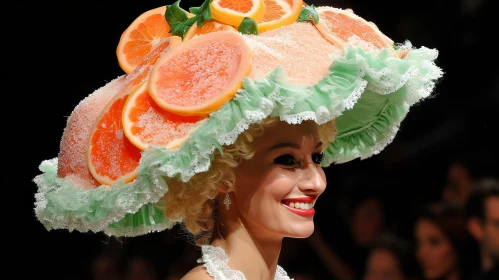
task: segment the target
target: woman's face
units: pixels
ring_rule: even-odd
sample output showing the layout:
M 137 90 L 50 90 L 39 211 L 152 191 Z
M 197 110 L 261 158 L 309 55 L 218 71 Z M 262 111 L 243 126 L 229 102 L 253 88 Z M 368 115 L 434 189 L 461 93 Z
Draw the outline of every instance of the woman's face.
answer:
M 456 256 L 450 241 L 437 226 L 430 220 L 423 219 L 417 222 L 415 231 L 417 243 L 417 257 L 424 274 L 427 279 L 435 279 L 444 276 L 452 271 L 456 266 Z
M 367 261 L 366 273 L 364 279 L 365 280 L 404 280 L 404 276 L 400 268 L 399 262 L 392 252 L 386 249 L 374 249 L 370 254 Z
M 326 177 L 319 163 L 322 157 L 321 150 L 322 144 L 319 139 L 316 124 L 307 120 L 299 125 L 292 125 L 281 122 L 269 129 L 260 137 L 254 140 L 255 154 L 251 159 L 244 162 L 236 168 L 236 181 L 234 187 L 235 206 L 244 225 L 252 232 L 271 238 L 280 238 L 285 237 L 304 238 L 310 236 L 314 229 L 313 217 L 315 212 L 313 206 L 326 187 Z

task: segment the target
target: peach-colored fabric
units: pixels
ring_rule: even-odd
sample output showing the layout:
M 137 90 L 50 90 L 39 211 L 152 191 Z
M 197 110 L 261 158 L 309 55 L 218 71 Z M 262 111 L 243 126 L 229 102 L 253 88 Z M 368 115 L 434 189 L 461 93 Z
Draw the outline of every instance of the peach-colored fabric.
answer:
M 326 75 L 329 67 L 333 61 L 331 55 L 336 54 L 341 54 L 341 50 L 330 43 L 323 37 L 312 23 L 306 22 L 301 22 L 288 25 L 256 35 L 244 35 L 253 52 L 252 67 L 250 78 L 255 79 L 263 78 L 271 71 L 275 69 L 279 65 L 283 67 L 285 72 L 289 77 L 291 83 L 306 85 L 312 85 L 316 83 Z

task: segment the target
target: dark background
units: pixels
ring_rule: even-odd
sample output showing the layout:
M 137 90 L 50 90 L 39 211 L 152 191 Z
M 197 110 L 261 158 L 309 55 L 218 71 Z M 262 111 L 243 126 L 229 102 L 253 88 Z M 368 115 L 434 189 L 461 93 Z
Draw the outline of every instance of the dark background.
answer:
M 80 100 L 123 73 L 118 64 L 115 52 L 121 34 L 136 17 L 147 10 L 171 3 L 172 1 L 62 1 L 24 1 L 21 8 L 12 12 L 16 19 L 3 26 L 9 35 L 13 30 L 14 36 L 5 36 L 1 43 L 12 51 L 3 55 L 14 63 L 8 69 L 5 91 L 13 100 L 4 103 L 4 110 L 16 110 L 9 114 L 8 123 L 14 126 L 14 133 L 3 132 L 6 141 L 16 144 L 6 146 L 9 167 L 4 175 L 9 179 L 4 188 L 21 192 L 4 198 L 9 204 L 9 214 L 5 214 L 3 231 L 15 236 L 4 239 L 4 246 L 14 250 L 6 257 L 13 261 L 11 270 L 22 278 L 33 273 L 39 278 L 64 279 L 90 279 L 90 263 L 102 250 L 111 247 L 118 251 L 136 247 L 145 249 L 146 254 L 157 256 L 159 267 L 164 260 L 180 256 L 178 243 L 185 242 L 178 231 L 118 240 L 96 234 L 61 231 L 47 232 L 34 216 L 33 207 L 36 186 L 31 180 L 40 173 L 38 166 L 42 160 L 56 157 L 66 120 Z M 451 160 L 463 153 L 471 153 L 492 163 L 499 154 L 497 130 L 499 98 L 499 78 L 497 52 L 497 43 L 492 42 L 497 33 L 498 11 L 493 0 L 431 1 L 310 1 L 309 4 L 334 6 L 340 8 L 351 8 L 360 16 L 377 24 L 381 31 L 400 44 L 408 38 L 415 47 L 437 48 L 441 52 L 436 62 L 444 71 L 444 77 L 437 86 L 434 96 L 412 109 L 394 141 L 383 153 L 367 160 L 332 166 L 327 169 L 328 189 L 325 194 L 331 202 L 319 206 L 316 222 L 330 244 L 339 251 L 346 235 L 343 223 L 343 205 L 350 194 L 374 191 L 386 197 L 394 221 L 401 230 L 409 235 L 412 229 L 411 216 L 416 206 L 439 198 L 446 179 L 446 171 Z M 320 266 L 318 258 L 308 254 L 299 264 Z M 184 8 L 199 5 L 201 1 L 183 1 L 179 5 Z M 6 10 L 4 17 L 12 11 Z

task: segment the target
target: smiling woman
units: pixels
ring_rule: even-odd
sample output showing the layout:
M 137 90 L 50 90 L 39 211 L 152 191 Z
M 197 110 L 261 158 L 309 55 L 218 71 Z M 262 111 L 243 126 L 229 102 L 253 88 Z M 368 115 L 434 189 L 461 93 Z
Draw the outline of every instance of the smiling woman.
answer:
M 74 109 L 63 133 L 58 157 L 42 162 L 40 169 L 43 173 L 34 179 L 38 187 L 36 206 L 37 219 L 49 230 L 56 229 L 101 232 L 114 236 L 136 236 L 172 228 L 181 223 L 202 250 L 201 264 L 188 272 L 182 279 L 291 279 L 277 263 L 284 237 L 305 238 L 314 232 L 315 207 L 326 188 L 326 177 L 322 168 L 356 159 L 364 159 L 379 153 L 392 141 L 411 106 L 431 95 L 442 71 L 433 63 L 439 52 L 424 47 L 416 48 L 409 43 L 395 45 L 373 24 L 356 15 L 350 10 L 302 5 L 300 1 L 278 1 L 272 6 L 269 1 L 206 1 L 200 6 L 185 10 L 176 2 L 161 9 L 155 8 L 132 23 L 126 34 L 156 34 L 161 37 L 148 40 L 147 48 L 133 56 L 134 48 L 122 48 L 135 36 L 122 36 L 119 44 L 133 63 L 123 69 L 125 73 L 91 94 Z M 271 18 L 265 11 L 267 3 L 271 15 L 284 17 L 275 19 L 260 33 L 262 20 Z M 204 28 L 204 23 L 219 26 L 233 25 L 231 28 Z M 204 32 L 189 33 L 193 25 Z M 164 32 L 153 32 L 159 25 Z
M 323 149 L 330 136 L 334 135 L 332 121 L 320 126 L 308 120 L 300 125 L 293 125 L 280 121 L 276 118 L 268 118 L 260 124 L 253 125 L 240 136 L 233 145 L 226 147 L 223 155 L 216 153 L 214 162 L 220 164 L 216 166 L 217 173 L 207 178 L 202 174 L 191 179 L 193 188 L 199 187 L 205 190 L 207 183 L 215 186 L 214 192 L 220 192 L 220 186 L 224 185 L 227 189 L 219 194 L 214 203 L 208 196 L 204 200 L 198 195 L 185 196 L 183 191 L 178 193 L 174 190 L 166 194 L 166 205 L 175 205 L 173 209 L 167 206 L 166 214 L 173 213 L 190 212 L 207 214 L 206 221 L 216 216 L 216 221 L 203 223 L 204 229 L 210 231 L 213 224 L 213 233 L 203 237 L 209 237 L 211 245 L 201 245 L 204 255 L 204 267 L 212 268 L 221 265 L 212 259 L 221 247 L 230 259 L 231 267 L 241 268 L 241 272 L 249 279 L 258 279 L 260 274 L 275 272 L 285 274 L 276 266 L 283 237 L 302 238 L 310 236 L 314 229 L 313 217 L 315 212 L 313 206 L 326 187 L 325 174 L 320 166 Z M 269 271 L 256 270 L 245 265 L 249 258 L 260 255 L 259 259 L 269 266 Z M 187 275 L 193 279 L 201 279 L 205 272 L 202 266 L 193 270 Z M 198 200 L 201 208 L 197 211 L 193 208 L 194 200 Z M 195 215 L 194 227 L 199 224 L 199 215 Z M 187 226 L 191 232 L 196 232 L 197 228 Z M 198 239 L 199 244 L 207 244 L 202 239 Z M 178 186 L 184 190 L 186 186 Z
M 267 238 L 279 239 L 283 237 L 308 237 L 313 231 L 314 204 L 325 189 L 326 185 L 325 175 L 320 165 L 320 158 L 324 148 L 318 134 L 317 124 L 313 122 L 306 122 L 298 126 L 280 122 L 261 137 L 256 139 L 254 145 L 256 147 L 254 157 L 240 164 L 235 170 L 236 178 L 233 195 L 236 209 L 241 209 L 240 213 L 243 219 L 249 223 L 247 230 L 256 227 L 252 231 L 261 234 Z M 261 217 L 268 217 L 262 221 Z M 324 143 L 328 140 L 323 138 Z M 221 216 L 223 222 L 224 215 Z

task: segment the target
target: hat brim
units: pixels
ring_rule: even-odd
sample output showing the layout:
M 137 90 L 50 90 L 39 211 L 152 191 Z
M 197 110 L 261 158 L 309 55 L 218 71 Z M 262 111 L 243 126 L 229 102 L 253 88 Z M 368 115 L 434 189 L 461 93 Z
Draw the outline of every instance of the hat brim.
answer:
M 255 80 L 245 79 L 243 85 L 234 98 L 217 111 L 211 114 L 204 125 L 197 129 L 183 145 L 174 151 L 161 146 L 152 146 L 143 152 L 137 178 L 129 183 L 117 182 L 112 186 L 103 186 L 93 189 L 82 189 L 73 182 L 57 176 L 57 158 L 44 161 L 40 166 L 41 173 L 33 181 L 38 185 L 35 214 L 48 230 L 64 228 L 69 230 L 101 232 L 116 236 L 134 236 L 167 229 L 181 221 L 172 221 L 164 216 L 160 200 L 169 189 L 163 177 L 176 177 L 186 182 L 195 174 L 209 170 L 213 152 L 223 146 L 232 144 L 249 125 L 260 122 L 270 116 L 277 117 L 286 122 L 296 124 L 309 119 L 320 124 L 336 119 L 337 134 L 334 141 L 327 147 L 322 165 L 326 167 L 332 164 L 346 162 L 357 158 L 364 159 L 378 153 L 393 140 L 410 107 L 431 94 L 437 81 L 442 75 L 442 70 L 433 63 L 439 52 L 423 47 L 418 49 L 413 48 L 404 59 L 392 56 L 387 51 L 367 52 L 355 46 L 347 45 L 342 56 L 335 57 L 326 76 L 313 86 L 290 85 L 282 68 L 278 67 L 264 78 Z

